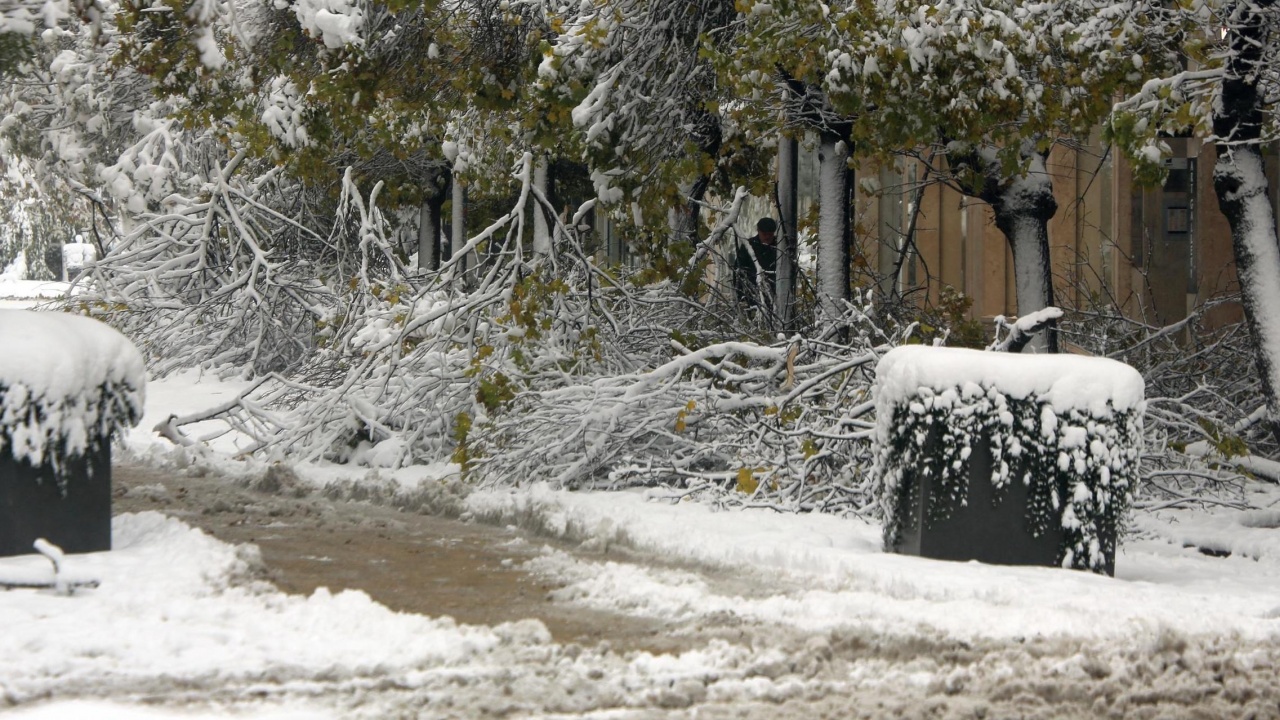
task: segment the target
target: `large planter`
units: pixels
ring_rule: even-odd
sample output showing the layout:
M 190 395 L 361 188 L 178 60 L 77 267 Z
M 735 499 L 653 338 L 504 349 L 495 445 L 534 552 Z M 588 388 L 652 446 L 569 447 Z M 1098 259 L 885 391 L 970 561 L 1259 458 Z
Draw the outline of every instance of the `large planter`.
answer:
M 136 423 L 142 414 L 145 373 L 142 358 L 134 346 L 114 329 L 89 318 L 67 314 L 0 310 L 0 336 L 6 349 L 0 359 L 0 556 L 31 553 L 36 539 L 43 538 L 69 552 L 107 551 L 111 546 L 111 494 L 110 471 L 111 439 L 118 430 Z
M 31 553 L 35 539 L 44 538 L 68 553 L 82 553 L 111 549 L 111 478 L 110 443 L 101 443 L 93 452 L 66 458 L 58 470 L 50 462 L 35 466 L 24 460 L 17 460 L 7 453 L 0 453 L 0 557 Z
M 1144 401 L 1142 377 L 1128 365 L 1105 359 L 1058 355 L 1025 355 L 915 346 L 893 349 L 879 363 L 875 388 L 877 408 L 876 469 L 878 499 L 885 517 L 885 546 L 890 551 L 948 560 L 974 560 L 996 564 L 1051 565 L 1113 574 L 1119 533 L 1137 477 Z

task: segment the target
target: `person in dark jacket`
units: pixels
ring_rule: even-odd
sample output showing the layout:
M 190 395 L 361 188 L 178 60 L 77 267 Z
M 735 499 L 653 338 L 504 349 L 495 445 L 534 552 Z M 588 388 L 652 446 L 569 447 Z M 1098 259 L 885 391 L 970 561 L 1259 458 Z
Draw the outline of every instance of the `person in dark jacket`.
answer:
M 766 303 L 771 303 L 775 291 L 777 256 L 776 238 L 777 224 L 772 218 L 764 217 L 757 222 L 757 234 L 738 246 L 734 266 L 734 281 L 735 291 L 739 301 L 747 308 L 756 308 L 759 304 L 758 273 L 762 271 L 766 282 L 764 293 Z

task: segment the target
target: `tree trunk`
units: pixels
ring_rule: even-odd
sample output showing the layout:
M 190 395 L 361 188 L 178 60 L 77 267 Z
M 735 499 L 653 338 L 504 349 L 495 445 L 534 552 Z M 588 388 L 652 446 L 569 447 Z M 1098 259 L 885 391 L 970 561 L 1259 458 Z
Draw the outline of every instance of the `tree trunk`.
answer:
M 418 247 L 417 268 L 422 271 L 429 271 L 438 270 L 440 263 L 439 244 L 441 221 L 438 205 L 430 198 L 424 198 L 420 208 L 420 220 L 418 232 Z
M 794 323 L 795 284 L 798 264 L 797 237 L 798 141 L 783 134 L 779 139 L 778 156 L 777 202 L 779 211 L 777 241 L 777 267 L 775 305 L 777 318 L 782 330 L 790 331 Z
M 451 259 L 453 254 L 461 251 L 468 241 L 468 237 L 466 229 L 466 190 L 464 185 L 455 178 L 451 192 Z M 458 270 L 456 274 L 462 274 L 475 265 L 474 253 L 467 253 L 466 257 L 462 258 L 457 266 Z
M 1037 155 L 1026 177 L 1017 179 L 1005 185 L 998 196 L 991 200 L 997 227 L 1005 234 L 1013 255 L 1018 315 L 1022 316 L 1054 305 L 1052 270 L 1049 247 L 1048 224 L 1056 212 L 1057 204 L 1053 195 L 1051 180 L 1045 169 L 1043 158 Z M 1027 346 L 1037 351 L 1056 353 L 1059 349 L 1056 328 L 1049 327 Z
M 955 157 L 953 166 L 968 165 L 978 168 L 983 186 L 979 188 L 962 185 L 965 194 L 984 200 L 992 206 L 997 227 L 1005 235 L 1014 258 L 1014 265 L 1017 313 L 1022 316 L 1054 305 L 1048 223 L 1056 213 L 1057 204 L 1053 194 L 1052 180 L 1046 169 L 1044 156 L 1034 150 L 1028 141 L 1023 157 L 1031 161 L 1026 175 L 1009 178 L 1000 174 L 1001 163 L 992 148 L 984 148 Z M 1056 327 L 1049 327 L 1028 345 L 1033 351 L 1055 353 L 1060 351 Z
M 541 202 L 535 201 L 533 213 L 534 228 L 533 245 L 534 255 L 546 257 L 552 254 L 552 238 L 546 209 Z M 540 155 L 535 165 L 533 182 L 535 187 L 542 193 L 543 197 L 549 197 L 548 164 L 545 155 Z
M 671 209 L 668 215 L 669 229 L 671 233 L 671 243 L 684 241 L 696 246 L 698 241 L 698 229 L 701 218 L 701 204 L 710 185 L 711 175 L 702 175 L 688 188 L 681 188 L 681 195 L 686 199 L 685 206 Z
M 825 328 L 843 318 L 847 302 L 851 299 L 850 276 L 850 206 L 851 172 L 848 166 L 849 146 L 845 140 L 835 133 L 825 132 L 821 136 L 819 154 L 819 187 L 820 199 L 817 255 L 819 328 Z
M 418 235 L 418 255 L 417 266 L 420 271 L 435 271 L 440 268 L 441 260 L 442 216 L 441 210 L 446 197 L 451 173 L 446 168 L 424 184 Z
M 1269 199 L 1269 183 L 1263 169 L 1261 146 L 1264 100 L 1257 87 L 1257 75 L 1265 39 L 1263 35 L 1266 21 L 1257 7 L 1275 5 L 1274 1 L 1263 0 L 1252 5 L 1243 5 L 1234 25 L 1226 29 L 1228 42 L 1232 51 L 1222 89 L 1220 111 L 1214 118 L 1213 130 L 1218 139 L 1218 157 L 1214 175 L 1214 185 L 1220 208 L 1229 222 L 1245 317 L 1256 350 L 1255 361 L 1262 385 L 1268 430 L 1280 441 L 1280 304 L 1280 240 L 1277 236 L 1274 212 Z

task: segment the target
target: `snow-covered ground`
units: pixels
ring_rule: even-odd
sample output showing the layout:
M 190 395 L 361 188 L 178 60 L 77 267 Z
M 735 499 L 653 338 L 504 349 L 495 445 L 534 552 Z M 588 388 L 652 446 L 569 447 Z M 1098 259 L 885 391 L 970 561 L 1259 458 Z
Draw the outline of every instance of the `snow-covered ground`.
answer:
M 256 548 L 222 544 L 174 518 L 152 513 L 116 517 L 112 552 L 72 557 L 70 572 L 101 583 L 68 596 L 33 590 L 0 591 L 0 712 L 16 719 L 81 718 L 196 718 L 479 717 L 812 717 L 832 698 L 880 698 L 903 694 L 944 698 L 955 712 L 979 707 L 965 692 L 984 693 L 991 703 L 1027 703 L 1007 689 L 1023 672 L 1064 686 L 1138 683 L 1174 698 L 1205 677 L 1219 678 L 1223 692 L 1188 696 L 1190 703 L 1227 702 L 1233 677 L 1260 697 L 1274 698 L 1280 664 L 1280 490 L 1258 484 L 1252 512 L 1171 510 L 1138 518 L 1116 561 L 1116 578 L 1048 568 L 1017 568 L 934 561 L 882 553 L 878 525 L 858 518 L 779 514 L 764 510 L 721 512 L 703 504 L 672 501 L 659 492 L 575 493 L 550 490 L 532 480 L 524 489 L 472 492 L 465 501 L 474 520 L 532 527 L 598 549 L 625 545 L 661 562 L 635 563 L 601 552 L 597 559 L 546 549 L 525 568 L 555 580 L 554 600 L 634 615 L 762 628 L 739 643 L 722 638 L 676 656 L 557 645 L 536 619 L 493 627 L 457 625 L 452 619 L 394 613 L 356 591 L 289 596 L 254 578 Z M 150 383 L 145 418 L 123 441 L 129 456 L 163 466 L 187 465 L 192 457 L 149 431 L 158 421 L 224 403 L 242 385 L 188 373 Z M 448 481 L 450 465 L 377 472 L 407 487 Z M 51 574 L 46 559 L 30 556 L 0 560 L 0 578 Z M 363 469 L 296 467 L 301 479 L 318 484 L 366 475 Z M 706 581 L 706 567 L 736 575 L 739 590 Z M 198 459 L 233 473 L 251 471 L 226 455 Z M 1217 715 L 1225 718 L 1251 701 L 1246 697 Z M 1270 699 L 1258 718 L 1280 715 Z M 1121 703 L 1103 686 L 1099 696 Z M 1232 553 L 1211 557 L 1198 548 Z
M 39 281 L 19 279 L 9 275 L 0 274 L 0 309 L 26 309 L 41 302 L 65 296 L 71 289 L 71 284 L 57 281 Z

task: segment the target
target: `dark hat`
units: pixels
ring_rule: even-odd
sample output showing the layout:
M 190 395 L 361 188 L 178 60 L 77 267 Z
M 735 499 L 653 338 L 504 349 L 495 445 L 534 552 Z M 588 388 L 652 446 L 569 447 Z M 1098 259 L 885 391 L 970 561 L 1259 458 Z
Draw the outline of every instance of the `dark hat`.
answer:
M 759 220 L 756 225 L 758 231 L 767 232 L 776 232 L 777 228 L 777 224 L 771 217 L 764 217 Z

